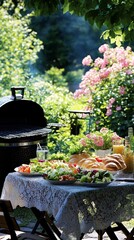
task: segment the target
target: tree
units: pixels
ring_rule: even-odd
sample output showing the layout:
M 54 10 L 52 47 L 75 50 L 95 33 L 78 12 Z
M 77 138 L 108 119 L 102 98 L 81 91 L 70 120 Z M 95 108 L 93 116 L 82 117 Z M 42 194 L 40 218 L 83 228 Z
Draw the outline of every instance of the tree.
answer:
M 87 21 L 85 21 L 83 17 L 79 17 L 75 15 L 71 15 L 70 13 L 63 14 L 60 10 L 58 12 L 49 16 L 33 16 L 31 19 L 30 29 L 31 28 L 37 33 L 37 37 L 43 42 L 44 48 L 39 54 L 38 68 L 42 73 L 46 70 L 50 69 L 52 66 L 65 69 L 65 73 L 71 70 L 78 70 L 81 66 L 81 61 L 90 51 L 96 58 L 98 53 L 97 50 L 100 45 L 104 42 L 103 39 L 99 39 L 102 32 L 94 28 L 94 30 Z
M 102 35 L 104 39 L 110 38 L 111 43 L 115 43 L 119 45 L 123 42 L 130 42 L 134 40 L 134 1 L 132 0 L 76 0 L 78 1 L 72 0 L 16 0 L 11 0 L 15 8 L 19 4 L 23 2 L 27 8 L 34 10 L 37 15 L 49 15 L 59 10 L 59 8 L 62 9 L 63 13 L 70 12 L 79 16 L 84 16 L 87 21 L 92 25 L 96 24 L 100 28 L 106 26 L 107 28 Z M 8 0 L 0 0 L 0 4 L 2 5 Z
M 13 16 L 9 15 L 7 11 L 3 9 L 0 9 L 0 30 L 1 28 L 0 35 L 0 83 L 1 81 L 0 90 L 0 94 L 2 95 L 7 93 L 5 90 L 9 91 L 11 86 L 16 85 L 26 85 L 27 81 L 32 74 L 31 72 L 32 66 L 35 62 L 37 58 L 37 52 L 41 50 L 42 45 L 41 41 L 36 38 L 36 33 L 29 29 L 27 23 L 28 20 L 27 17 L 22 18 L 22 16 L 20 19 L 19 15 Z

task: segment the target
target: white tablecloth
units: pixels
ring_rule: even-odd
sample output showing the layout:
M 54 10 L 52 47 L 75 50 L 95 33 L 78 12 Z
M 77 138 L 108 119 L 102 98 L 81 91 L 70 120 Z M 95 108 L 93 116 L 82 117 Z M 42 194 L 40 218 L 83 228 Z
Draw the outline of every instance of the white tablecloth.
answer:
M 35 207 L 41 211 L 46 211 L 54 216 L 56 224 L 62 231 L 62 240 L 79 240 L 82 232 L 85 233 L 94 229 L 97 230 L 101 230 L 106 228 L 113 222 L 120 222 L 124 221 L 129 220 L 134 217 L 134 182 L 114 182 L 110 183 L 107 187 L 97 188 L 99 187 L 88 187 L 76 185 L 68 186 L 70 185 L 53 185 L 48 182 L 41 177 L 29 177 L 23 176 L 18 173 L 9 173 L 6 178 L 3 189 L 1 197 L 3 199 L 9 199 L 12 203 L 12 204 L 15 209 L 18 205 L 21 207 L 29 207 L 27 208 Z

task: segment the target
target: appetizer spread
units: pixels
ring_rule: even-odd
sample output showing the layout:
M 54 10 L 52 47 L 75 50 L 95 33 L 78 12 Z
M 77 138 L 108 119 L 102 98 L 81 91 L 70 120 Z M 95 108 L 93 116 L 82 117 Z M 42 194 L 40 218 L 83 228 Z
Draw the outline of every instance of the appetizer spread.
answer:
M 113 180 L 113 176 L 110 172 L 106 170 L 96 169 L 85 169 L 74 163 L 66 162 L 62 160 L 52 160 L 41 162 L 37 160 L 33 160 L 29 165 L 25 164 L 23 164 L 16 169 L 15 170 L 20 173 L 26 173 L 30 175 L 31 174 L 41 174 L 42 176 L 45 180 L 54 181 L 66 181 L 84 183 L 109 183 Z

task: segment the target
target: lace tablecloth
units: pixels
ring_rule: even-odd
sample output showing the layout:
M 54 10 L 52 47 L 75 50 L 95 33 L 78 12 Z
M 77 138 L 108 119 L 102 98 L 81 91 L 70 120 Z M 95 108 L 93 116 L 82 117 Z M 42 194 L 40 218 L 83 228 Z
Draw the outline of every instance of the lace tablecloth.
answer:
M 106 228 L 113 222 L 120 222 L 124 221 L 129 220 L 134 217 L 134 182 L 114 182 L 110 183 L 107 187 L 97 188 L 99 187 L 88 187 L 76 185 L 53 185 L 45 180 L 41 177 L 29 177 L 23 176 L 18 173 L 9 173 L 6 178 L 3 189 L 1 197 L 3 199 L 9 199 L 12 203 L 12 204 L 15 209 L 18 205 L 21 207 L 29 207 L 27 208 L 35 207 L 41 211 L 46 211 L 54 216 L 56 225 L 62 230 L 62 240 L 79 240 L 82 232 L 86 233 L 93 230 L 102 230 Z

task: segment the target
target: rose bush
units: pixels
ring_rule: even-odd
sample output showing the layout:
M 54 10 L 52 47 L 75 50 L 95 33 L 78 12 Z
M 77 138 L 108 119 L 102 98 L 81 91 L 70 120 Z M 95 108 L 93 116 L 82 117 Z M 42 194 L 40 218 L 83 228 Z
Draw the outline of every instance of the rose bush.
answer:
M 115 132 L 114 132 L 111 130 L 107 128 L 101 128 L 100 131 L 95 131 L 85 135 L 84 137 L 80 139 L 80 141 L 81 145 L 87 149 L 91 149 L 91 148 L 95 150 L 104 150 L 112 148 L 113 141 L 116 140 L 121 139 L 121 137 Z
M 127 135 L 127 130 L 129 126 L 133 126 L 134 122 L 134 66 L 134 53 L 130 47 L 125 48 L 121 47 L 110 48 L 106 43 L 99 48 L 99 53 L 103 54 L 103 58 L 99 57 L 93 61 L 90 55 L 84 58 L 82 62 L 83 65 L 91 68 L 82 76 L 82 81 L 79 86 L 79 89 L 75 91 L 74 96 L 76 98 L 80 98 L 85 100 L 86 108 L 87 109 L 92 111 L 93 120 L 93 124 L 92 128 L 99 130 L 100 128 L 105 126 L 115 131 L 121 136 Z

